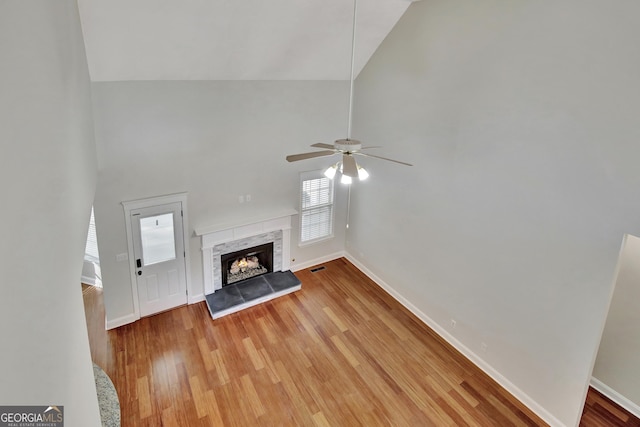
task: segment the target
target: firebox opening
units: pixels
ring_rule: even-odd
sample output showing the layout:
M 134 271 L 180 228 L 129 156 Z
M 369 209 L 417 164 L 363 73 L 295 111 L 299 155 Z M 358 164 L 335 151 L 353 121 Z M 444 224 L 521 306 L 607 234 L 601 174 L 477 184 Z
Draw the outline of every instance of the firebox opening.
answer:
M 262 245 L 253 247 L 230 253 L 221 255 L 222 277 L 222 287 L 230 285 L 252 277 L 268 273 L 273 271 L 273 242 Z

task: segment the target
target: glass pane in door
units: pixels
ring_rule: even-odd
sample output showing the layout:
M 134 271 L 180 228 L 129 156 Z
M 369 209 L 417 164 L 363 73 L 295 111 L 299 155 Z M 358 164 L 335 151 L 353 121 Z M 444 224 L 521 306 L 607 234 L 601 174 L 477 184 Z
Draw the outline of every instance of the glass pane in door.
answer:
M 141 238 L 144 266 L 147 266 L 175 259 L 176 257 L 175 250 L 173 220 L 173 213 L 169 213 L 140 219 L 140 226 Z

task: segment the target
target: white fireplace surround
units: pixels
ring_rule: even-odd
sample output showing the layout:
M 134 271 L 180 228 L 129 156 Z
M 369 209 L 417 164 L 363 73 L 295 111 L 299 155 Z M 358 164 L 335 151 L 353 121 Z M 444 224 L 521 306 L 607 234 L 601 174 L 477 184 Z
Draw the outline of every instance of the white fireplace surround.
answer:
M 202 244 L 204 291 L 206 295 L 210 294 L 222 288 L 221 255 L 247 248 L 272 242 L 274 243 L 273 254 L 273 271 L 285 271 L 290 269 L 290 249 L 291 217 L 298 214 L 294 209 L 284 212 L 241 221 L 234 223 L 200 228 L 195 230 L 196 234 L 201 236 Z

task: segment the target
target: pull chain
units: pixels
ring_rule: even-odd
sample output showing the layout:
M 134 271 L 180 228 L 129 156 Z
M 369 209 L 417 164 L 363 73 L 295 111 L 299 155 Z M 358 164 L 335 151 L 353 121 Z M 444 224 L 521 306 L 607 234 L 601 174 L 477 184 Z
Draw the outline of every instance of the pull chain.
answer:
M 347 209 L 346 226 L 347 230 L 349 228 L 350 214 L 350 210 L 351 192 L 351 185 L 348 185 L 348 192 Z

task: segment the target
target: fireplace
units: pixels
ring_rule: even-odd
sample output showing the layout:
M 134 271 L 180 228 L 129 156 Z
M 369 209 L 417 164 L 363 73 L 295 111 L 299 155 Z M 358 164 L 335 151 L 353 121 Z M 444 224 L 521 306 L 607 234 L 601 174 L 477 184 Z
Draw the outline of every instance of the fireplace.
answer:
M 222 289 L 222 283 L 223 269 L 228 275 L 228 269 L 222 266 L 222 255 L 238 252 L 251 253 L 249 249 L 271 243 L 272 247 L 271 267 L 269 269 L 273 272 L 287 271 L 290 267 L 290 245 L 291 237 L 290 233 L 292 216 L 297 215 L 297 210 L 286 210 L 277 214 L 266 215 L 250 220 L 216 226 L 199 227 L 195 229 L 196 235 L 202 236 L 202 253 L 204 288 L 206 296 Z
M 221 255 L 222 287 L 236 283 L 246 279 L 268 273 L 273 271 L 273 242 L 264 244 Z

